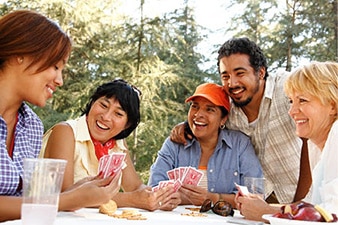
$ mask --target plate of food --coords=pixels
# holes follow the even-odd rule
[[[271,225],[337,225],[338,223],[338,222],[321,222],[311,221],[299,220],[295,220],[283,218],[274,217],[272,214],[266,214],[262,216],[264,217],[263,218],[269,221]]]
[[[271,225],[308,225],[306,224],[313,225],[325,225],[325,224],[329,225],[338,224],[336,214],[330,213],[319,205],[314,205],[307,203],[302,202],[295,204],[288,204],[281,207],[281,212],[273,214],[269,214],[263,215],[263,218],[269,221]]]

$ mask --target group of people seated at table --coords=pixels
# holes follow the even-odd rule
[[[338,62],[311,62],[301,66],[288,73],[284,72],[275,76],[269,75],[265,56],[259,47],[247,38],[232,38],[226,41],[220,49],[217,63],[222,84],[206,83],[197,86],[195,91],[185,101],[190,105],[186,121],[174,127],[170,136],[164,142],[155,161],[151,167],[148,185],[142,182],[135,169],[125,140],[136,128],[141,120],[140,109],[142,92],[133,85],[121,79],[117,79],[99,86],[91,96],[80,117],[58,123],[45,132],[41,121],[26,102],[42,108],[52,96],[54,91],[63,84],[62,71],[68,61],[72,46],[70,38],[57,24],[43,15],[29,10],[18,10],[3,16],[0,20],[0,92],[2,98],[0,102],[0,221],[19,219],[22,200],[23,159],[41,157],[67,160],[60,198],[59,211],[76,210],[83,207],[96,207],[113,199],[119,207],[132,207],[150,210],[173,210],[179,205],[192,205],[201,206],[208,198],[211,202],[226,201],[247,219],[262,220],[262,214],[279,212],[280,208],[268,203],[283,204],[301,200],[320,205],[331,212],[338,213],[338,159],[338,126],[337,120],[338,102]],[[183,182],[177,190],[172,184],[153,190],[161,181],[169,180],[167,172],[178,167],[193,167],[203,175],[198,185]],[[124,152],[126,155],[122,172],[116,176],[103,178],[98,172],[99,158],[113,152]],[[244,185],[244,177],[263,177],[267,179],[266,200],[257,195],[240,196],[234,183]],[[302,170],[308,170],[311,183],[301,183],[305,179]]]

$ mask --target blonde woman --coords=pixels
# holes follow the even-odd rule
[[[294,120],[296,127],[296,134],[300,137],[308,139],[310,164],[312,172],[312,186],[304,201],[320,205],[325,209],[333,213],[338,213],[338,165],[337,161],[338,157],[338,124],[337,120],[338,104],[338,63],[334,62],[313,62],[300,67],[293,71],[284,84],[284,89],[290,100],[290,105],[289,114]],[[266,214],[275,213],[279,211],[280,207],[273,207],[253,195],[246,197],[240,197],[236,198],[241,213],[248,219],[262,220],[261,215]]]

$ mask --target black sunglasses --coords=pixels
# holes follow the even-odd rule
[[[234,211],[231,204],[229,202],[223,201],[217,201],[213,206],[213,202],[209,199],[206,199],[201,206],[200,211],[200,213],[206,212],[210,210],[210,209],[216,214],[222,216],[232,216],[234,215]]]

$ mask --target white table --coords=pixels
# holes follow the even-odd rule
[[[78,210],[74,212],[59,212],[56,219],[54,225],[98,225],[111,225],[115,224],[122,225],[126,225],[130,224],[135,225],[149,224],[156,225],[197,225],[214,224],[214,225],[227,224],[232,225],[237,224],[260,225],[265,223],[245,220],[236,212],[234,217],[225,217],[219,216],[215,214],[210,211],[206,213],[207,217],[196,217],[181,215],[183,214],[187,214],[192,212],[185,207],[197,207],[195,206],[178,206],[175,210],[171,211],[163,211],[159,210],[151,212],[145,210],[137,209],[147,220],[130,220],[112,217],[99,213],[98,209],[92,208],[85,208]],[[4,225],[21,225],[21,220],[15,220],[13,221],[8,221],[2,224]],[[116,214],[120,214],[123,210],[131,208],[121,208],[116,211]]]

